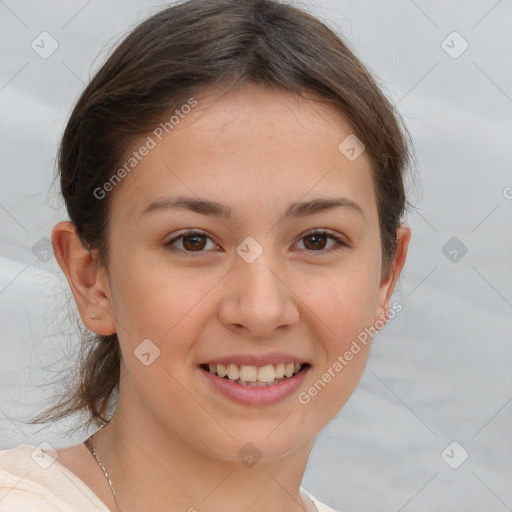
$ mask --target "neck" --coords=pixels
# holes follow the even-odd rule
[[[218,511],[225,510],[280,512],[308,512],[317,510],[299,490],[309,455],[315,439],[308,441],[283,457],[268,461],[263,458],[254,464],[244,464],[239,460],[222,460],[208,453],[209,447],[199,444],[192,446],[171,432],[159,422],[149,421],[148,416],[127,411],[121,396],[111,421],[94,435],[94,446],[107,471],[116,492],[116,499],[121,512],[148,510],[155,512],[167,512],[177,510],[196,512],[202,510]]]

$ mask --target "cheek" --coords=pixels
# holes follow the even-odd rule
[[[334,349],[338,345],[342,345],[352,336],[357,335],[359,331],[370,324],[373,320],[378,297],[378,274],[366,265],[354,265],[349,268],[348,264],[342,268],[334,269],[328,273],[324,271],[310,274],[307,279],[302,278],[299,291],[297,295],[302,298],[305,304],[321,321],[329,334],[327,338]]]
[[[373,272],[359,272],[353,271],[334,275],[322,281],[312,280],[316,285],[308,287],[306,304],[316,315],[308,314],[316,326],[314,335],[319,337],[317,343],[319,362],[315,370],[314,376],[299,400],[301,404],[313,407],[312,411],[322,411],[319,420],[333,417],[341,409],[353,392],[363,373],[368,358],[372,340],[371,333],[378,295]]]
[[[223,277],[223,273],[209,271],[197,268],[172,266],[161,259],[152,261],[147,258],[131,257],[115,267],[112,284],[115,292],[112,297],[116,319],[123,328],[119,329],[119,335],[129,339],[130,346],[135,346],[146,338],[152,339],[162,351],[169,347],[171,340],[173,351],[179,351],[181,347],[187,347],[202,328],[207,316],[206,308],[212,308],[210,296]],[[213,314],[213,310],[207,314]]]

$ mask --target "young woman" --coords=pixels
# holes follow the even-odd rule
[[[120,44],[86,87],[67,122],[59,153],[61,188],[70,219],[54,226],[52,237],[55,255],[67,279],[84,325],[94,335],[85,337],[78,382],[62,402],[34,422],[55,420],[79,411],[88,415],[87,424],[102,427],[85,442],[66,448],[22,445],[0,453],[0,511],[179,511],[332,511],[300,485],[316,435],[343,407],[362,375],[374,333],[384,325],[390,312],[390,298],[406,258],[411,229],[401,220],[406,204],[403,179],[409,155],[405,132],[394,110],[367,71],[342,40],[317,19],[296,7],[271,0],[190,0],[167,8],[138,25]]]

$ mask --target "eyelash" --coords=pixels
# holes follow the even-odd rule
[[[210,239],[211,241],[215,243],[207,233],[203,231],[194,229],[189,229],[164,244],[168,248],[170,252],[178,254],[182,253],[188,256],[193,257],[202,255],[205,251],[186,251],[179,249],[173,249],[172,244],[181,239],[193,236],[203,236]],[[326,236],[336,242],[336,245],[330,248],[316,251],[304,249],[310,253],[318,253],[321,255],[329,252],[341,250],[349,246],[341,238],[326,230],[319,229],[307,233],[301,237],[300,241],[307,237],[318,236]]]

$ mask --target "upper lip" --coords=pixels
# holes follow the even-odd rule
[[[266,354],[244,354],[219,357],[215,357],[202,362],[200,365],[211,364],[221,364],[225,366],[231,363],[239,366],[243,365],[252,366],[263,366],[273,364],[294,362],[295,363],[307,364],[306,360],[295,355],[284,353],[273,352]]]

